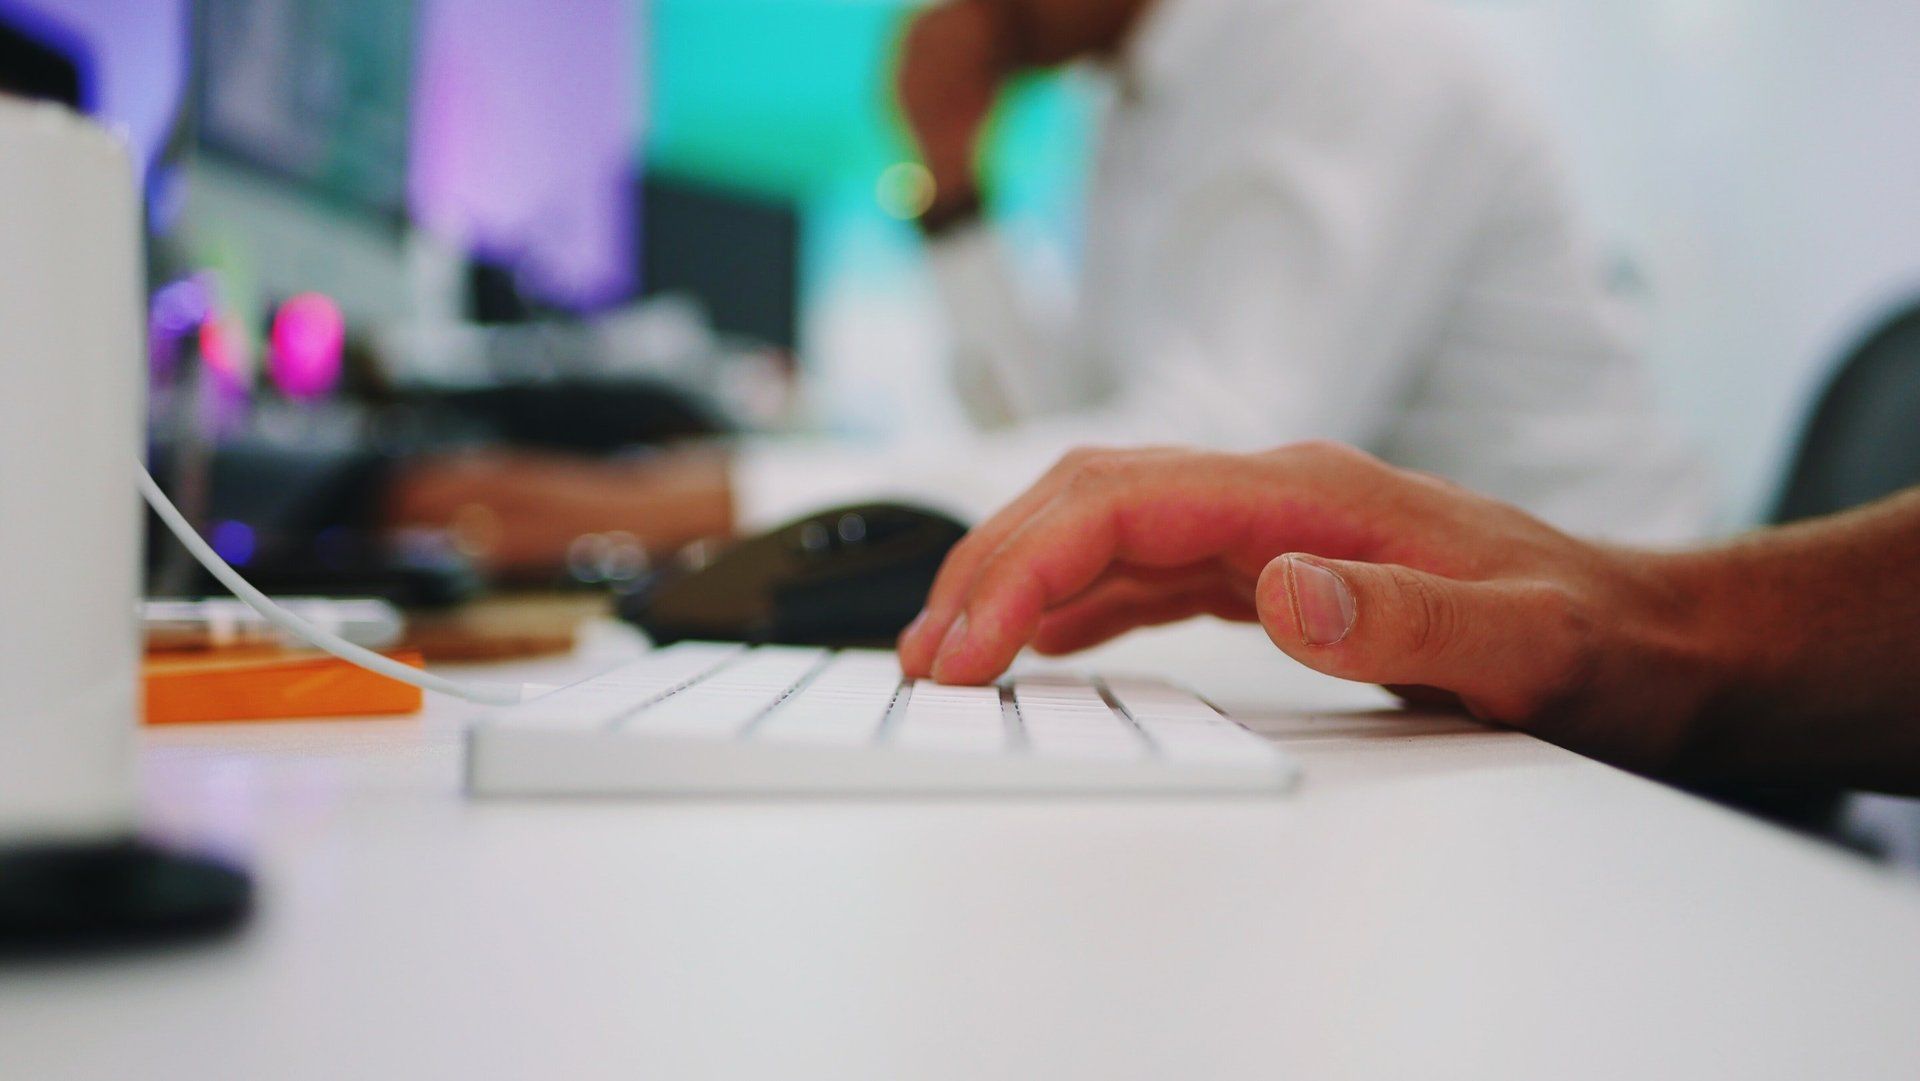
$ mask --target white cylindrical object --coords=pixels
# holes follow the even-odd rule
[[[145,363],[143,347],[141,217],[130,158],[116,139],[65,109],[0,98],[0,845],[101,838],[130,831],[134,815],[133,751],[139,704],[138,590],[142,524],[131,469],[143,452]]]

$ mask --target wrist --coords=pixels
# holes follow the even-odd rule
[[[946,185],[937,185],[935,195],[928,207],[914,221],[923,235],[931,239],[949,234],[979,220],[984,214],[984,200],[977,184],[970,181]]]
[[[672,535],[662,538],[670,545],[735,534],[737,522],[736,501],[732,478],[732,455],[718,445],[676,449],[641,467],[646,471],[645,487],[659,493],[667,512],[648,512],[646,516],[672,522]]]
[[[1687,612],[1687,624],[1723,696],[1736,688],[1750,694],[1753,688],[1774,686],[1797,648],[1793,640],[1800,628],[1791,620],[1780,620],[1777,613],[1769,612],[1765,592],[1734,550],[1722,548],[1659,555],[1654,559]]]
[[[1648,564],[1661,581],[1667,598],[1662,639],[1666,651],[1689,676],[1690,689],[1681,713],[1671,769],[1680,774],[1715,776],[1741,772],[1749,756],[1745,749],[1756,725],[1781,708],[1800,627],[1769,609],[1765,593],[1732,549],[1712,549],[1650,556]]]
[[[990,7],[1001,49],[1010,70],[1052,67],[1088,56],[1111,55],[1118,50],[1152,0],[1054,0],[1043,4],[1028,0],[960,0]]]

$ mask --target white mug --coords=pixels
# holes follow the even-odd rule
[[[142,524],[132,470],[143,449],[145,368],[140,208],[130,158],[116,138],[63,108],[0,98],[0,845],[97,839],[131,833],[134,815],[133,751],[139,708],[139,647],[136,617]]]

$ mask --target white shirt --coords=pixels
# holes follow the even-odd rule
[[[1712,505],[1700,466],[1657,421],[1616,304],[1605,292],[1550,138],[1449,12],[1420,0],[1157,0],[1115,66],[1116,91],[1092,177],[1077,319],[1061,334],[1034,325],[988,228],[965,229],[930,246],[930,261],[953,320],[958,385],[983,434],[969,448],[904,449],[880,462],[787,447],[748,453],[737,476],[748,521],[811,509],[797,501],[887,494],[931,500],[976,517],[992,511],[1074,444],[1180,443],[1247,451],[1312,437],[1335,438],[1513,502],[1574,532],[1648,544],[1684,541],[1705,528]]]

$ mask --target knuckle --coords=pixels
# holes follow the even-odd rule
[[[1062,484],[1071,484],[1091,462],[1108,452],[1100,448],[1088,446],[1077,446],[1064,453],[1047,472],[1047,478]]]
[[[964,565],[974,562],[984,553],[985,540],[978,528],[967,532],[955,543],[946,556],[945,565],[949,567]]]
[[[1029,561],[1009,557],[1004,553],[995,553],[981,570],[976,587],[966,606],[972,632],[976,637],[990,637],[1007,632],[1009,626],[1037,620],[1045,606],[1043,600],[1047,589],[1045,579]]]
[[[1394,468],[1378,458],[1349,444],[1329,439],[1311,439],[1281,446],[1267,452],[1264,456],[1268,461],[1308,474],[1339,476],[1364,480],[1371,476]]]
[[[1399,471],[1411,481],[1425,487],[1456,495],[1469,494],[1470,490],[1442,474],[1422,470],[1402,469]]]
[[[1349,457],[1355,453],[1350,445],[1335,440],[1324,438],[1316,438],[1301,441],[1295,445],[1300,453],[1310,456],[1339,459]]]
[[[1270,453],[1280,456],[1312,461],[1347,462],[1358,460],[1372,460],[1369,456],[1348,444],[1325,438],[1314,438],[1286,444]]]
[[[929,602],[945,602],[956,598],[973,579],[975,571],[992,552],[988,542],[976,530],[964,535],[945,556],[930,591]]]
[[[1112,453],[1111,449],[1089,445],[1081,445],[1068,450],[1059,461],[1059,467],[1070,471],[1080,468],[1090,461]]]
[[[1068,479],[1069,488],[1081,491],[1107,486],[1124,476],[1131,468],[1131,460],[1121,453],[1112,451],[1095,451],[1087,454],[1076,462]]]

